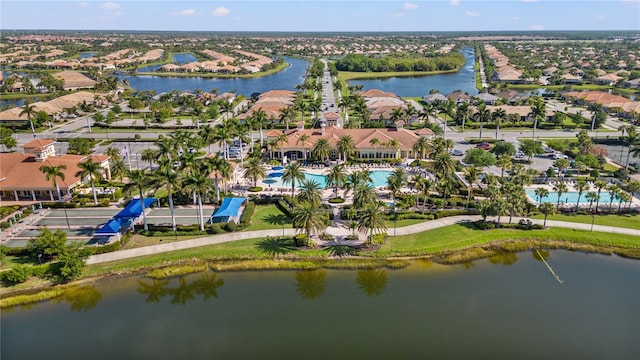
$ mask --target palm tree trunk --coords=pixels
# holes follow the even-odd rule
[[[176,229],[176,224],[174,211],[174,207],[172,195],[172,191],[169,191],[168,195],[169,201],[170,210],[171,216],[172,226],[172,230],[175,231]]]
[[[549,214],[545,213],[544,219],[543,226],[546,227],[547,215]]]
[[[200,224],[200,231],[204,231],[204,222],[202,204],[202,200],[200,195],[198,193],[198,209]]]
[[[263,145],[263,137],[262,124],[259,129],[260,141],[261,148]]]
[[[481,119],[480,124],[479,139],[481,142],[482,140],[483,126],[483,122]]]
[[[96,191],[95,188],[93,179],[91,176],[91,184],[93,196],[95,206],[96,205],[98,204]]]
[[[145,210],[144,198],[143,194],[143,190],[140,186],[139,190],[140,192],[140,197],[142,213],[143,217],[143,229],[146,231],[148,231],[148,227]]]
[[[216,176],[214,180],[216,180],[215,181],[216,199],[217,203],[220,203],[220,192],[219,188],[218,177]]]
[[[59,186],[57,182],[58,181],[54,181],[55,185],[56,191],[58,198],[59,201],[62,201],[61,195],[61,191]]]

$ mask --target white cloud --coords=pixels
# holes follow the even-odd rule
[[[640,0],[620,0],[621,4],[625,6],[630,6],[636,8],[640,8]]]
[[[213,16],[224,16],[229,15],[230,11],[228,8],[224,7],[218,7],[212,11]]]
[[[400,12],[395,12],[397,13],[393,13],[392,12],[391,17],[400,18],[404,17],[405,15],[404,13]]]
[[[408,2],[405,2],[403,8],[405,10],[415,10],[419,8],[419,6],[417,4]]]
[[[103,9],[112,10],[114,10],[120,8],[120,5],[116,3],[112,2],[104,2],[106,3],[102,3],[101,6]]]
[[[544,26],[542,25],[531,25],[533,26],[529,26],[529,30],[544,30]]]
[[[466,11],[465,14],[466,16],[473,17],[479,17],[480,15],[480,13],[473,11]]]
[[[450,4],[453,6],[458,6],[459,4],[459,0],[450,0]]]
[[[90,6],[88,2],[84,1],[81,2],[76,5],[79,7],[86,8]]]
[[[513,16],[511,19],[515,21],[517,21],[521,19],[519,16]]]
[[[176,16],[191,16],[196,14],[196,11],[193,9],[183,9],[173,14]]]

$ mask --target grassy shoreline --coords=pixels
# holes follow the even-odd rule
[[[348,270],[382,268],[398,269],[409,265],[410,261],[417,259],[427,259],[442,264],[459,264],[508,252],[518,252],[536,249],[562,249],[619,256],[640,259],[640,241],[635,236],[557,228],[533,231],[502,229],[484,231],[476,230],[462,224],[458,224],[422,233],[388,238],[384,245],[376,249],[364,250],[337,249],[332,252],[323,249],[295,250],[289,254],[269,256],[255,248],[261,239],[254,239],[213,245],[88,266],[82,278],[72,283],[59,285],[44,281],[30,284],[23,284],[0,290],[0,308],[10,307],[48,300],[61,296],[76,285],[108,278],[139,276],[162,278],[185,275],[210,269],[217,272],[230,271],[248,271],[326,269],[344,269]],[[341,251],[349,256],[339,256]]]
[[[395,72],[354,72],[338,71],[338,79],[340,80],[347,81],[357,79],[374,79],[392,77],[410,77],[427,76],[432,75],[454,73],[459,71],[460,69],[444,71],[417,71]]]

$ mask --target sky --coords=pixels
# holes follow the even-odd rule
[[[57,0],[49,1],[21,0],[1,0],[0,5],[0,29],[122,30],[197,31],[273,31],[326,32],[336,31],[369,32],[417,31],[422,32],[447,31],[516,31],[549,30],[640,30],[640,0],[601,0],[597,1],[539,0],[440,0],[418,1],[383,0],[352,1],[304,0],[276,1],[272,0],[192,1],[166,0],[146,1],[142,0],[114,1],[87,0],[83,1]]]

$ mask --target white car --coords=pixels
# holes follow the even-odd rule
[[[464,152],[458,149],[455,149],[451,150],[451,155],[456,156],[460,156],[464,155]]]
[[[568,159],[568,156],[560,153],[554,153],[553,155],[553,159],[557,160],[560,159]]]

